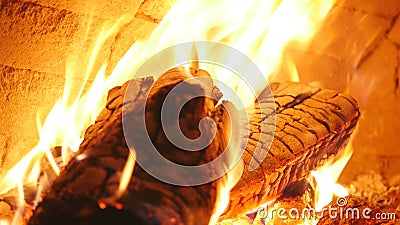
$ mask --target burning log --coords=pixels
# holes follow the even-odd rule
[[[146,125],[151,139],[165,157],[177,163],[187,165],[201,165],[218,157],[225,148],[230,137],[230,118],[227,114],[227,108],[235,108],[228,103],[216,107],[216,101],[208,98],[196,98],[183,107],[179,122],[184,134],[188,137],[195,138],[199,135],[198,122],[205,116],[211,116],[218,126],[215,138],[205,150],[199,152],[183,153],[165,139],[165,135],[160,131],[160,119],[158,114],[162,100],[177,83],[194,76],[207,76],[205,71],[191,69],[191,76],[181,70],[173,69],[162,76],[150,91],[153,82],[153,78],[136,79],[132,80],[135,90],[134,101],[123,102],[128,83],[110,90],[106,107],[98,117],[96,123],[87,129],[84,139],[76,156],[63,170],[57,178],[29,222],[30,225],[61,224],[129,224],[133,221],[137,224],[207,224],[210,219],[217,194],[217,181],[195,186],[178,186],[165,183],[154,178],[148,174],[139,166],[135,165],[132,178],[123,194],[115,195],[119,191],[120,179],[129,151],[123,132],[122,123],[122,108],[128,109],[133,116],[131,120],[133,128],[136,122],[135,111],[137,104],[146,101],[146,93],[150,92],[146,107]],[[295,83],[275,84],[272,87],[275,109],[267,109],[268,114],[260,114],[260,109],[270,105],[272,100],[270,92],[266,91],[261,94],[255,108],[249,110],[250,126],[247,144],[242,146],[245,150],[242,159],[245,165],[243,173],[239,181],[231,191],[229,205],[221,219],[239,216],[265,202],[279,196],[288,185],[307,176],[310,171],[324,164],[327,159],[335,155],[344,147],[356,124],[359,116],[358,106],[353,98],[333,91],[323,90]],[[196,84],[189,84],[190,92],[212,92],[216,97],[220,96],[210,84],[205,88]],[[260,128],[261,124],[275,126],[271,121],[276,116],[276,135]],[[260,151],[255,148],[258,142],[262,144],[274,139],[269,152],[266,144]],[[257,168],[250,165],[252,160],[259,160],[261,155],[266,157]],[[138,134],[137,141],[141,140],[143,134]],[[175,96],[178,101],[183,96]],[[249,172],[250,167],[255,169]]]
[[[271,84],[276,110],[276,131],[273,137],[266,133],[260,132],[258,128],[261,123],[268,123],[268,117],[255,117],[251,123],[254,127],[243,157],[246,167],[240,180],[230,192],[230,203],[222,219],[236,217],[249,211],[264,203],[279,197],[288,185],[303,179],[313,170],[321,166],[329,159],[336,156],[348,142],[349,138],[357,123],[359,116],[358,105],[352,97],[329,90],[323,90],[296,83],[289,82],[283,84],[275,83]],[[273,143],[268,152],[264,152],[266,156],[257,169],[251,172],[247,169],[256,151],[254,143],[259,142],[264,143],[267,138],[273,138]],[[261,105],[265,101],[270,101],[267,91],[260,95]],[[252,114],[257,115],[258,108]]]
[[[138,130],[136,138],[139,142],[143,141],[143,133],[141,129],[147,129],[156,148],[161,149],[160,153],[177,163],[188,165],[199,165],[215,159],[225,147],[229,134],[230,119],[226,112],[229,103],[215,107],[216,101],[210,98],[202,97],[195,98],[187,103],[182,109],[180,120],[183,133],[189,137],[196,137],[199,133],[198,123],[200,119],[208,115],[213,118],[217,125],[216,138],[205,150],[188,153],[181,151],[166,141],[163,133],[160,127],[159,114],[160,107],[170,89],[187,78],[195,76],[208,76],[203,70],[192,70],[190,74],[178,69],[174,69],[169,71],[154,84],[152,78],[134,79],[130,84],[135,92],[124,105],[123,101],[128,83],[110,90],[106,107],[98,117],[96,123],[87,129],[84,140],[76,156],[64,169],[55,181],[43,201],[37,208],[28,224],[33,225],[56,224],[133,224],[199,224],[207,224],[213,211],[216,195],[216,182],[210,182],[202,185],[192,186],[180,186],[164,183],[149,175],[140,166],[135,165],[132,178],[125,192],[118,194],[122,171],[129,155],[129,151],[124,136],[122,122],[122,112],[124,107],[129,112],[124,120]],[[209,89],[218,99],[219,93],[208,86],[189,82],[184,92],[179,96],[173,96],[174,101],[184,101],[192,98],[192,94],[198,93],[204,96]],[[146,127],[138,127],[138,121],[142,119],[137,116],[141,104],[146,102],[146,93],[149,93],[146,108]],[[169,168],[160,168],[166,170]]]

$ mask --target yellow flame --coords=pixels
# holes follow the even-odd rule
[[[317,212],[319,212],[326,206],[331,202],[334,196],[341,197],[345,197],[349,195],[348,191],[345,187],[338,183],[339,176],[340,176],[344,168],[347,164],[353,153],[353,141],[355,136],[358,131],[358,127],[357,126],[344,150],[333,158],[328,161],[323,167],[311,172],[311,177],[308,179],[314,191],[314,207]],[[319,218],[312,218],[311,220],[303,222],[305,224],[317,224]],[[314,183],[312,179],[315,179]]]
[[[40,140],[36,146],[29,152],[14,166],[10,169],[0,183],[0,194],[4,194],[14,188],[18,189],[18,209],[13,220],[12,225],[21,224],[22,213],[17,213],[24,211],[25,204],[23,188],[25,184],[37,185],[41,191],[42,184],[35,184],[38,180],[40,172],[40,163],[42,156],[46,156],[55,173],[58,174],[60,170],[52,154],[51,149],[60,144],[63,152],[62,156],[64,164],[67,163],[73,152],[77,151],[82,140],[82,136],[87,127],[95,121],[95,119],[103,107],[108,90],[118,84],[108,82],[105,78],[105,70],[106,64],[104,64],[98,72],[88,93],[82,96],[83,89],[91,71],[95,60],[100,48],[111,35],[116,33],[124,21],[122,17],[115,25],[108,30],[103,29],[93,47],[93,52],[89,59],[83,81],[78,94],[72,104],[69,104],[72,91],[76,87],[72,85],[73,81],[74,68],[67,68],[66,79],[63,96],[54,105],[47,116],[43,124],[40,123],[39,117],[37,117]]]
[[[40,137],[39,143],[7,173],[0,183],[0,194],[5,193],[12,189],[18,187],[20,208],[24,205],[23,185],[29,182],[37,181],[39,175],[37,167],[31,172],[32,165],[38,165],[42,156],[46,156],[57,175],[60,169],[52,155],[51,148],[58,145],[62,145],[62,157],[64,165],[79,147],[84,132],[104,107],[108,90],[131,78],[135,71],[147,58],[172,45],[184,42],[203,40],[219,42],[230,45],[246,54],[258,65],[265,76],[270,80],[279,78],[278,73],[281,63],[281,57],[286,48],[305,49],[310,39],[319,28],[335,0],[271,0],[267,1],[253,0],[246,1],[234,0],[227,1],[181,0],[174,5],[153,33],[147,40],[135,42],[121,59],[110,74],[106,74],[107,62],[104,62],[97,72],[89,90],[83,95],[88,78],[94,73],[97,58],[105,41],[116,34],[121,25],[129,20],[123,16],[112,28],[102,30],[97,40],[94,44],[88,59],[83,61],[77,58],[67,62],[66,80],[64,93],[61,99],[55,103],[42,125],[38,125]],[[220,74],[217,78],[231,86],[244,101],[253,101],[253,94],[246,89],[247,85],[241,83],[241,81],[215,69],[215,74]],[[229,191],[234,180],[220,186],[220,202],[227,201]],[[72,80],[79,75],[83,83],[77,87]],[[265,87],[265,83],[260,82],[258,91]],[[85,69],[82,73],[77,67],[82,64]],[[74,99],[72,94],[73,90],[79,90]],[[214,218],[224,210],[217,209]],[[250,76],[245,79],[255,79]],[[121,180],[121,185],[127,183]],[[292,76],[298,77],[298,74]]]
[[[316,182],[316,186],[312,188],[314,188],[315,195],[314,199],[315,199],[314,205],[315,209],[319,212],[324,207],[332,201],[334,195],[340,197],[344,197],[348,195],[348,192],[346,188],[339,184],[337,182],[341,173],[352,155],[353,149],[350,143],[340,155],[335,157],[336,159],[329,162],[321,168],[317,170],[311,172],[311,174],[314,178]]]
[[[134,169],[136,156],[136,152],[134,149],[130,149],[130,151],[132,155],[128,155],[125,166],[124,167],[121,176],[121,178],[117,194],[118,197],[122,195],[126,190],[128,186],[132,176]]]
[[[9,222],[6,220],[0,219],[0,225],[9,225]]]

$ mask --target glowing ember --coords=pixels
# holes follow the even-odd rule
[[[203,40],[219,42],[232,46],[247,55],[254,61],[269,80],[277,80],[280,67],[286,67],[291,73],[291,79],[295,81],[299,80],[295,65],[290,59],[286,59],[287,65],[282,64],[282,57],[286,48],[305,49],[310,39],[319,28],[335,0],[307,0],[245,1],[225,1],[181,0],[172,8],[148,40],[135,42],[115,67],[111,74],[105,74],[106,61],[97,72],[93,71],[100,50],[106,40],[116,34],[119,28],[127,20],[123,17],[110,29],[102,31],[93,46],[92,51],[87,60],[82,62],[77,58],[67,62],[65,87],[63,97],[56,102],[43,124],[38,123],[40,141],[20,162],[16,164],[0,182],[0,195],[17,188],[19,193],[18,200],[19,208],[12,223],[14,225],[21,223],[25,206],[23,187],[28,185],[38,187],[38,196],[36,200],[40,199],[41,189],[50,181],[46,179],[39,179],[41,157],[46,156],[55,173],[59,174],[60,168],[52,154],[51,149],[56,146],[62,146],[62,165],[66,164],[78,149],[84,132],[89,125],[93,123],[95,119],[105,104],[105,99],[109,89],[119,85],[131,78],[137,68],[148,58],[158,52],[172,45],[184,42]],[[221,68],[208,64],[200,64],[200,68],[207,70],[236,91],[245,105],[254,101],[254,94],[246,89],[246,85],[236,76],[232,77]],[[240,177],[240,165],[238,170],[229,174],[226,182],[220,182],[218,201],[216,205],[215,213],[209,224],[215,223],[225,207],[229,199],[229,191]],[[116,196],[120,196],[125,190],[132,173],[135,163],[132,157],[128,157]],[[79,88],[73,85],[73,77],[78,75],[86,79]],[[87,79],[95,74],[95,78],[89,90],[83,95]],[[185,57],[190,61],[194,55],[188,51],[187,55],[177,55],[176,58]],[[259,82],[258,92],[265,87],[265,83]],[[78,64],[87,66],[83,72],[78,69]],[[108,206],[105,202],[99,202],[100,209]],[[79,155],[76,160],[85,160],[85,155]],[[75,98],[71,94],[75,89],[79,90]],[[210,53],[197,49],[199,55]],[[319,175],[315,171],[314,176],[318,179]],[[0,224],[8,224],[1,219]],[[227,61],[231,60],[227,52]],[[245,77],[250,81],[253,77]]]

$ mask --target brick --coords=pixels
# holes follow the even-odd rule
[[[394,77],[397,71],[399,50],[396,45],[385,38],[378,47],[361,65],[359,69],[352,79],[349,88],[349,93],[359,100],[362,116],[359,122],[359,127],[353,142],[354,152],[353,157],[347,166],[344,176],[350,176],[370,169],[383,172],[387,178],[398,172],[399,166],[394,166],[396,162],[388,162],[391,160],[383,160],[384,158],[388,159],[395,156],[400,157],[398,132],[400,129],[400,118],[398,114],[400,110],[400,105],[398,101],[399,90],[395,91]]]
[[[149,17],[158,21],[162,20],[165,15],[166,15],[168,11],[173,5],[178,0],[168,0],[164,1],[150,0],[144,0],[138,11],[139,16],[140,15],[149,16]]]
[[[390,20],[379,16],[364,13],[364,12],[348,10],[348,9],[340,7],[335,7],[329,14],[325,22],[320,30],[313,39],[314,40],[309,47],[310,51],[323,55],[329,55],[347,63],[351,67],[356,68],[362,58],[371,52],[381,40],[384,36],[386,31],[390,25]]]
[[[104,27],[109,29],[116,21],[104,21],[95,17],[89,20],[87,16],[62,9],[53,8],[30,2],[8,2],[0,10],[0,48],[0,64],[18,68],[29,69],[43,72],[60,74],[65,73],[66,67],[66,62],[71,58],[76,61],[84,63],[88,52],[89,52],[93,43],[97,40],[99,32]],[[127,49],[132,44],[137,40],[149,36],[156,26],[155,22],[150,22],[140,18],[132,18],[131,22],[124,26],[122,30],[118,35],[113,37],[105,43],[97,57],[98,61],[95,67],[98,69],[101,63],[109,60],[110,54],[114,54],[109,65],[113,66]],[[86,67],[79,65],[80,70]]]
[[[116,20],[123,15],[127,15],[133,17],[137,12],[142,2],[141,0],[129,1],[123,1],[91,0],[84,1],[78,0],[59,1],[49,0],[22,0],[26,2],[35,3],[47,7],[54,8],[60,10],[65,10],[70,11],[77,14],[88,15],[92,15],[99,18],[106,20]]]
[[[67,58],[74,56],[81,62],[90,50],[92,45],[97,39],[102,27],[107,29],[115,24],[115,20],[105,20],[95,17],[90,18],[86,15],[73,13],[64,9],[57,9],[30,2],[7,2],[0,10],[0,44],[0,64],[25,69],[30,69],[47,73],[53,73],[60,74],[65,72]],[[142,33],[146,31],[148,35],[155,26],[144,27],[150,23],[141,19],[132,17],[131,24],[137,25],[136,29],[130,28],[132,44],[139,37],[143,37]],[[103,62],[109,58],[114,39],[112,37],[103,47],[98,58],[98,62]]]
[[[311,52],[311,51],[304,52],[300,52],[292,51],[290,54],[296,66],[297,71],[299,75],[300,81],[304,83],[311,83],[319,87],[341,91],[345,91],[348,84],[348,81],[354,70],[346,64],[347,63],[329,55],[323,54],[323,55]]]
[[[1,123],[0,130],[0,157],[1,155],[0,167],[3,171],[9,168],[14,164],[33,147],[34,147],[40,137],[37,132],[36,119],[38,111],[42,120],[43,120],[56,100],[61,97],[64,77],[58,74],[49,74],[25,69],[21,69],[5,66],[0,66],[0,119]]]
[[[378,1],[372,0],[373,1],[359,0],[339,0],[338,3],[344,7],[350,8],[357,11],[363,11],[369,14],[374,14],[390,18],[395,16],[400,13],[400,5],[398,1],[399,0],[382,0]]]
[[[400,45],[400,18],[398,17],[394,23],[393,27],[392,28],[388,34],[388,38],[397,44]]]
[[[1,7],[0,14],[0,40],[2,44],[0,46],[0,64],[21,68],[37,70],[38,71],[60,73],[64,70],[64,55],[68,46],[72,44],[73,37],[79,29],[79,17],[65,10],[57,10],[53,8],[47,8],[33,3],[13,2],[9,2]]]

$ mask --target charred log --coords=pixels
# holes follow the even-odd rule
[[[183,133],[189,137],[195,137],[199,135],[198,121],[207,115],[213,118],[217,125],[216,139],[205,150],[189,153],[182,158],[183,153],[167,141],[160,129],[159,114],[160,106],[169,90],[186,79],[195,76],[207,76],[206,72],[199,70],[192,70],[190,74],[178,69],[174,69],[169,71],[154,83],[152,78],[136,79],[131,81],[131,89],[136,93],[130,93],[129,100],[123,102],[128,83],[110,90],[106,107],[98,117],[96,123],[87,129],[84,140],[75,158],[68,164],[57,178],[41,204],[37,208],[28,224],[33,225],[56,224],[195,224],[207,224],[213,211],[216,194],[216,181],[196,186],[179,186],[165,183],[154,178],[148,174],[139,166],[135,166],[133,175],[128,187],[122,196],[115,197],[120,181],[120,175],[129,154],[122,127],[122,109],[129,111],[124,120],[138,130],[136,139],[141,142],[142,129],[147,129],[153,143],[161,153],[178,163],[183,163],[187,165],[199,165],[215,159],[225,147],[229,136],[227,132],[230,118],[226,114],[226,104],[215,107],[216,100],[209,98],[195,98],[191,100],[183,107],[180,122],[184,121],[182,128]],[[182,101],[189,99],[194,92],[198,92],[215,91],[207,84],[187,83],[187,91],[178,96],[173,96],[173,100]],[[137,121],[145,118],[138,118],[138,111],[142,103],[146,103],[146,127],[137,128]]]
[[[132,80],[135,92],[131,101],[123,102],[127,84],[110,90],[106,107],[98,117],[96,123],[87,129],[85,136],[76,157],[72,159],[55,181],[29,222],[30,225],[63,224],[207,224],[212,213],[216,196],[216,182],[190,187],[176,186],[159,181],[148,174],[137,165],[126,192],[117,199],[112,199],[118,188],[121,173],[129,153],[122,127],[122,108],[132,111],[133,118],[130,123],[135,124],[135,105],[147,101],[146,108],[150,113],[145,118],[152,122],[146,125],[154,145],[161,148],[160,153],[175,162],[187,165],[200,165],[215,159],[225,147],[229,137],[227,123],[230,119],[226,112],[226,107],[231,107],[229,103],[215,108],[215,100],[204,98],[196,98],[182,109],[184,115],[180,119],[181,128],[189,138],[199,136],[198,121],[205,116],[211,116],[218,126],[216,139],[205,150],[187,155],[166,141],[165,136],[160,130],[158,113],[160,102],[173,86],[190,76],[203,76],[205,71],[191,70],[191,75],[175,69],[166,73],[151,89],[154,81],[150,78]],[[272,93],[264,91],[253,109],[249,109],[250,121],[250,129],[243,132],[251,135],[242,137],[247,140],[242,158],[245,166],[244,171],[239,181],[231,191],[229,206],[221,219],[239,216],[265,202],[281,195],[286,186],[307,176],[310,171],[322,165],[330,157],[335,155],[344,147],[356,124],[359,114],[357,103],[350,96],[295,83],[272,84]],[[259,154],[266,156],[253,171],[249,170],[252,159],[256,160],[260,159]],[[276,126],[275,135],[268,130],[262,129],[260,125]],[[261,147],[261,152],[256,149],[257,143],[267,143],[273,140],[270,150],[267,145]],[[215,89],[209,85],[206,89],[193,84],[194,89],[205,92]],[[260,113],[263,107],[267,107],[264,114]],[[272,120],[276,115],[276,125]],[[147,99],[145,93],[151,93]],[[181,96],[175,96],[178,102]],[[275,103],[275,109],[269,106]]]

